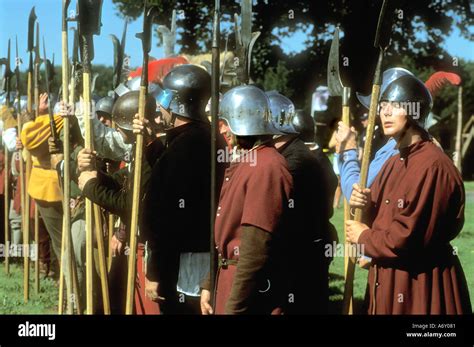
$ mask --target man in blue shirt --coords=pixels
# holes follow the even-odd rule
[[[358,184],[360,176],[360,165],[358,159],[356,136],[355,131],[343,123],[339,122],[336,138],[339,144],[339,147],[341,151],[338,162],[341,180],[341,187],[345,198],[349,201],[352,193],[353,185]],[[399,153],[398,149],[395,148],[396,142],[392,137],[376,153],[374,158],[370,164],[368,174],[367,187],[370,187],[385,162],[391,157]]]

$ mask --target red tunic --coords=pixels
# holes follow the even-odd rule
[[[239,260],[240,235],[240,227],[247,225],[257,227],[271,233],[275,232],[278,228],[282,214],[289,198],[292,187],[292,179],[285,160],[273,147],[262,146],[256,149],[256,166],[248,162],[233,163],[225,172],[225,177],[221,191],[215,226],[215,239],[217,250],[220,256],[226,259]],[[236,265],[219,268],[217,277],[215,313],[223,315],[226,302],[231,292],[233,280],[236,272]]]
[[[360,236],[359,241],[364,247],[364,252],[373,259],[369,274],[369,314],[452,314],[471,313],[470,301],[465,278],[457,256],[449,243],[461,231],[464,221],[465,192],[461,176],[449,158],[432,143],[428,141],[421,141],[401,150],[400,154],[393,157],[386,162],[371,188],[372,192],[371,228],[364,231]]]

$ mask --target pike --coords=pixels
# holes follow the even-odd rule
[[[164,57],[171,57],[175,55],[176,33],[177,26],[176,23],[176,10],[172,10],[172,15],[170,29],[164,25],[158,25],[157,31],[162,35],[164,52]]]
[[[27,83],[27,112],[30,118],[33,113],[33,78],[34,68],[33,61],[34,39],[34,28],[36,20],[35,7],[33,7],[30,12],[28,23],[28,41],[27,50],[29,54],[28,76]],[[24,202],[21,208],[22,210],[22,229],[24,243],[29,245],[30,215],[30,198],[28,193],[28,185],[32,164],[31,155],[29,151],[25,151],[26,155],[25,182],[24,188],[22,193]],[[29,296],[29,257],[25,255],[24,260],[24,303],[28,302]],[[35,280],[39,277],[39,267],[34,267],[38,272],[35,276]]]
[[[102,0],[78,0],[78,26],[80,46],[83,70],[83,114],[85,125],[85,148],[93,149],[93,137],[91,125],[91,62],[94,58],[93,35],[100,35],[101,19]],[[93,299],[93,235],[92,231],[93,225],[93,210],[92,202],[88,199],[86,199],[86,274],[86,308],[87,314],[94,314]],[[100,208],[94,204],[95,227],[99,257],[99,266],[103,301],[105,314],[110,314],[110,305],[108,291],[108,285],[106,269],[102,230],[100,219]]]
[[[68,269],[68,275],[66,281],[67,284],[66,291],[68,303],[68,314],[73,314],[73,309],[72,294],[74,290],[75,302],[79,302],[79,292],[77,287],[72,283],[77,283],[77,276],[73,253],[74,252],[71,242],[72,237],[71,232],[71,216],[69,203],[70,199],[70,161],[66,159],[70,157],[70,122],[69,117],[65,117],[63,127],[63,154],[64,158],[63,165],[64,174],[62,187],[63,189],[63,212],[62,231],[61,254],[60,279],[59,292],[58,314],[63,314],[64,275],[63,260],[66,256],[66,265]],[[67,21],[67,10],[69,6],[70,0],[63,0],[62,7],[62,97],[65,104],[69,103],[69,76],[68,41],[67,30],[68,26]],[[79,306],[77,311],[80,312]]]
[[[359,185],[361,189],[366,188],[370,158],[372,147],[372,142],[379,98],[382,81],[382,65],[384,54],[390,43],[390,36],[392,28],[392,19],[393,9],[389,4],[389,0],[384,0],[380,12],[374,43],[374,47],[379,49],[379,53],[374,75],[370,105],[366,135],[366,139],[361,166],[360,178]],[[355,257],[351,256],[348,263],[345,276],[345,283],[343,303],[343,312],[347,314],[352,314],[350,302],[353,295],[353,286],[355,267]],[[357,208],[355,212],[355,221],[361,222],[363,209]],[[352,248],[350,254],[356,254]]]
[[[126,18],[120,42],[117,37],[112,34],[110,36],[112,40],[114,47],[114,67],[113,90],[118,87],[121,82],[122,78],[123,63],[125,51],[126,36],[127,32],[128,21]]]
[[[45,75],[45,81],[46,91],[48,98],[48,107],[49,121],[51,133],[54,140],[56,142],[59,140],[56,126],[54,120],[52,100],[51,99],[50,84],[51,80],[50,79],[50,74],[49,70],[51,70],[52,66],[51,62],[47,59],[45,43],[44,36],[43,38],[43,53],[44,57],[43,58],[45,62],[45,67],[44,71]]]
[[[67,292],[67,299],[70,300],[71,296],[72,277],[70,231],[71,217],[69,204],[70,198],[70,161],[67,159],[70,158],[70,125],[69,117],[64,117],[63,132],[63,140],[64,174],[62,187],[63,189],[63,212],[62,231],[60,279],[59,292],[58,314],[63,314],[63,299],[64,273],[63,268],[64,264],[63,260],[66,255],[66,266],[68,267]],[[69,99],[68,76],[69,60],[68,62],[67,11],[69,6],[70,0],[63,0],[62,5],[62,98],[64,103],[68,104]],[[72,315],[72,306],[68,301],[68,313]]]
[[[9,157],[8,150],[6,146],[4,146],[5,159],[4,162],[4,173],[5,171],[4,180],[5,187],[4,190],[4,223],[5,241],[6,245],[9,246],[9,217],[8,219],[10,202],[9,189],[9,184],[10,186],[9,177],[10,170],[9,163]],[[10,68],[10,40],[9,38],[8,43],[7,58],[1,59],[0,64],[5,64],[5,70],[4,74],[6,85],[6,106],[9,110],[10,106],[10,93],[12,72]],[[7,251],[5,255],[5,270],[8,275],[9,271],[9,248],[7,247]]]
[[[21,102],[20,79],[20,71],[19,67],[21,63],[21,61],[18,50],[18,41],[16,36],[16,62],[15,67],[16,87],[18,104],[17,105],[17,117],[18,137],[20,137],[21,132],[22,128],[21,109]],[[22,211],[22,218],[24,217],[23,213],[23,209],[25,205],[25,193],[26,195],[25,186],[25,181],[24,164],[22,155],[21,151],[22,150],[18,151],[19,163],[19,187],[16,189],[20,189],[20,204]],[[8,256],[6,259],[6,265],[8,262]]]
[[[249,84],[249,77],[251,62],[251,56],[254,44],[260,35],[260,32],[252,32],[252,0],[242,0],[241,5],[241,28],[238,27],[238,15],[234,13],[234,20],[236,43],[236,54],[238,59],[238,63],[236,69],[238,84]]]
[[[215,245],[214,230],[215,224],[216,202],[217,195],[216,189],[217,141],[217,128],[219,105],[220,75],[220,0],[215,0],[214,16],[213,23],[212,56],[211,92],[211,190],[210,195],[211,199],[210,212],[210,255],[211,259],[210,272],[211,288],[214,288],[216,270],[214,261],[215,257]],[[214,299],[210,303],[213,306]],[[214,292],[211,297],[213,298],[215,294]]]
[[[331,96],[337,96],[342,97],[342,122],[349,127],[350,123],[350,113],[349,102],[351,90],[350,87],[344,86],[341,79],[339,68],[339,28],[337,27],[335,31],[331,45],[328,62],[327,75],[327,80],[329,92]],[[346,233],[345,221],[350,220],[350,211],[346,197],[344,200],[344,236]],[[345,246],[344,267],[346,272],[349,261],[348,253],[350,244],[345,241]],[[349,305],[349,310],[352,314],[353,304],[353,299],[351,295]]]
[[[33,80],[34,82],[34,96],[36,108],[35,111],[35,118],[40,116],[39,111],[39,101],[40,97],[39,92],[40,67],[41,63],[40,51],[39,28],[39,24],[40,23],[36,22],[36,43],[34,49],[35,53],[34,70]],[[39,235],[38,222],[39,224],[38,211],[37,207],[35,204],[34,217],[34,238],[37,246],[39,243]],[[39,276],[39,257],[37,257],[35,261],[35,293],[38,294],[40,289]],[[29,244],[25,246],[29,248]],[[47,68],[46,63],[44,68]]]
[[[127,286],[125,314],[129,315],[133,314],[135,281],[136,277],[137,231],[138,233],[138,214],[140,202],[141,168],[143,153],[143,136],[141,133],[136,135],[135,161],[133,187],[131,219],[130,244],[130,251],[128,261],[128,267]],[[148,69],[149,53],[151,49],[151,29],[154,18],[156,14],[156,7],[148,6],[148,1],[145,0],[143,19],[143,32],[135,35],[142,41],[143,59],[139,98],[139,120],[143,121],[145,117],[146,100],[148,85]]]

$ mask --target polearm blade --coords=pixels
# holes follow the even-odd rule
[[[45,75],[45,82],[46,90],[48,97],[48,109],[50,128],[53,139],[56,141],[58,140],[58,136],[53,114],[53,109],[51,97],[50,86],[49,65],[51,64],[47,58],[46,52],[45,41],[43,36],[43,58],[45,62],[45,67],[44,71]]]
[[[337,26],[336,28],[331,45],[329,56],[327,72],[328,89],[331,96],[342,96],[342,122],[349,127],[350,123],[350,111],[349,106],[350,88],[343,85],[340,74],[339,63],[339,29]],[[347,199],[343,196],[344,206],[344,235],[346,235],[346,227],[345,222],[351,219],[350,210]],[[349,262],[350,261],[347,250],[349,250],[350,245],[345,241],[344,269],[346,273]],[[353,310],[353,297],[348,298],[349,304],[348,313],[352,314]]]
[[[141,172],[141,168],[143,153],[143,134],[136,134],[136,143],[134,163],[134,173],[131,217],[130,230],[130,251],[128,261],[127,290],[126,297],[126,305],[125,314],[129,315],[133,313],[135,288],[136,270],[137,239],[138,227],[138,213],[140,205]],[[145,112],[148,83],[148,67],[149,53],[151,49],[151,28],[156,12],[156,7],[148,7],[147,1],[145,1],[143,27],[143,32],[136,35],[142,41],[143,59],[139,99],[139,119],[143,121],[145,117]]]
[[[215,249],[215,238],[214,234],[217,192],[216,184],[217,152],[217,128],[219,104],[220,76],[220,0],[215,0],[214,16],[213,23],[212,57],[211,93],[211,186],[210,197],[211,201],[210,208],[210,266],[210,288],[212,293],[211,298],[211,306],[214,306],[214,296],[215,294],[213,290],[216,276]]]
[[[19,137],[21,133],[22,127],[22,116],[21,101],[20,78],[20,71],[19,67],[21,63],[18,48],[18,41],[16,36],[16,65],[15,69],[16,83],[17,98],[18,102],[17,107],[17,115],[18,137]],[[20,190],[20,197],[21,213],[22,223],[24,220],[24,214],[23,210],[25,205],[25,180],[24,165],[23,158],[20,151],[18,151],[19,165],[19,171],[20,169],[19,178],[19,187],[16,188]],[[22,228],[24,227],[22,224]]]
[[[5,69],[6,89],[6,106],[9,108],[11,105],[11,99],[10,101],[11,93],[11,81],[12,73],[10,65],[11,49],[11,41],[9,38],[8,42],[7,57],[5,63]]]
[[[93,35],[100,35],[102,0],[78,0],[78,30],[83,71],[83,114],[85,126],[85,148],[93,149],[93,143],[91,121],[91,62],[94,56],[93,39]],[[92,202],[86,198],[86,306],[87,314],[94,314],[93,299],[93,209]],[[103,251],[103,237],[101,227],[96,225],[96,232],[99,251],[99,265],[104,307],[104,313],[110,313],[110,306],[108,294],[108,285],[106,273],[104,277],[105,261]],[[94,212],[96,219],[96,224],[100,224],[98,216],[100,210],[97,205],[94,205]]]
[[[374,47],[379,48],[379,54],[374,76],[368,120],[368,124],[366,132],[366,139],[361,166],[359,185],[363,190],[366,187],[372,146],[372,142],[375,126],[378,102],[380,94],[380,90],[382,82],[382,64],[384,54],[390,42],[390,36],[392,29],[393,13],[393,9],[389,4],[389,0],[384,0],[380,12],[374,44]],[[343,313],[351,313],[351,309],[350,302],[353,295],[353,286],[356,258],[351,256],[349,260],[346,272],[346,277],[343,302]],[[356,208],[354,221],[362,222],[362,209]],[[357,253],[353,245],[350,254],[353,255]],[[375,313],[375,305],[372,305],[373,310],[372,313]]]
[[[63,127],[63,153],[64,161],[63,168],[64,172],[62,185],[63,195],[63,214],[62,229],[64,244],[60,249],[66,253],[61,255],[60,281],[58,310],[58,314],[63,314],[63,307],[64,281],[66,284],[67,310],[68,314],[73,314],[74,304],[79,298],[78,293],[74,293],[74,301],[72,296],[73,278],[72,260],[71,233],[70,190],[70,122],[69,117],[65,117]],[[62,3],[62,99],[65,104],[69,104],[69,70],[68,47],[68,33],[67,12],[70,4],[70,0],[63,0]],[[67,277],[69,278],[64,278],[64,266],[68,268]],[[66,263],[62,260],[66,258]]]
[[[27,112],[31,117],[33,114],[34,78],[33,76],[34,72],[33,56],[34,46],[34,35],[35,23],[37,18],[35,12],[35,7],[32,7],[29,17],[28,23],[27,51],[29,54],[29,62],[27,76]],[[22,193],[24,201],[22,207],[22,229],[23,241],[26,246],[29,244],[30,234],[30,198],[28,192],[28,184],[32,165],[31,156],[29,152],[25,150],[26,156],[25,181],[24,190]],[[24,260],[24,303],[28,302],[29,296],[29,257],[25,255]]]

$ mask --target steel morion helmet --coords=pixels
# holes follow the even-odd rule
[[[307,113],[300,109],[301,110],[296,110],[295,115],[292,120],[292,123],[295,129],[299,134],[300,139],[305,142],[314,142],[316,133],[315,128],[315,123],[313,118]]]
[[[270,104],[270,108],[272,116],[272,120],[275,127],[282,132],[288,134],[297,134],[297,132],[292,124],[292,120],[295,114],[295,107],[293,103],[290,99],[276,91],[270,91],[266,93],[269,99]]]
[[[112,114],[112,118],[116,125],[122,129],[132,131],[133,117],[138,113],[139,103],[139,91],[131,91],[123,95],[118,98],[113,107]],[[156,104],[155,100],[151,94],[147,94],[146,98],[145,113],[145,118],[149,119],[149,120],[153,119],[156,113]]]
[[[432,107],[433,103],[431,95],[429,91],[423,82],[413,75],[404,75],[389,83],[379,99],[382,101],[399,102],[401,107],[405,108],[408,117],[420,127],[424,129],[425,127],[425,119],[428,115]]]
[[[408,75],[413,75],[411,72],[403,68],[395,67],[397,68],[389,68],[383,72],[382,80],[382,84],[380,90],[380,95],[383,95],[384,91],[386,90],[387,86],[395,80],[403,76]],[[371,96],[370,94],[365,96],[360,94],[361,93],[356,93],[358,99],[365,108],[370,109],[370,104]]]
[[[111,116],[114,103],[114,99],[112,97],[108,96],[102,98],[96,103],[95,108],[96,112],[102,112]]]
[[[273,135],[282,135],[283,133],[276,129],[271,120],[271,114],[269,100],[266,94],[260,89],[251,85],[243,85],[231,89],[224,94],[220,107],[220,118],[226,120],[233,134],[240,136]]]
[[[157,97],[157,102],[163,107],[177,115],[191,119],[202,120],[206,119],[205,112],[205,107],[211,95],[211,78],[208,72],[198,66],[189,64],[174,67],[163,79],[163,91]]]

